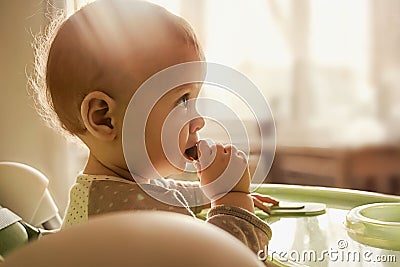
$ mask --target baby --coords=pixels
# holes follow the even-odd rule
[[[70,199],[63,225],[64,228],[87,221],[91,216],[123,210],[160,210],[180,213],[192,216],[208,205],[202,205],[204,198],[209,198],[211,208],[207,215],[207,222],[219,227],[235,236],[256,253],[266,247],[271,237],[271,231],[268,225],[254,215],[254,204],[258,205],[267,198],[260,196],[254,199],[250,193],[250,177],[245,156],[233,146],[198,141],[198,132],[206,124],[199,115],[182,125],[178,137],[180,156],[188,160],[195,160],[200,182],[185,182],[168,179],[140,176],[128,168],[123,151],[122,133],[125,113],[130,100],[137,90],[148,78],[162,70],[180,63],[204,61],[204,54],[189,24],[181,18],[170,13],[164,9],[148,2],[121,0],[99,0],[84,7],[63,22],[57,30],[49,48],[46,70],[46,93],[48,106],[55,115],[62,129],[82,140],[90,150],[88,161],[82,173],[78,177],[70,192]],[[183,171],[170,162],[165,155],[161,139],[163,123],[174,108],[190,109],[188,101],[197,99],[201,83],[189,83],[172,89],[162,96],[151,111],[147,120],[144,136],[148,156],[157,172],[163,177]],[[230,159],[244,165],[244,171],[238,182],[228,191],[220,190],[211,194],[199,194],[196,189],[212,183],[224,172]],[[156,192],[168,201],[161,202],[148,195],[148,192]],[[211,150],[215,158],[207,166],[203,166]],[[189,207],[188,202],[200,204],[196,207]]]

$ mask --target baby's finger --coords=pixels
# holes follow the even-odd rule
[[[205,140],[200,140],[198,143],[198,149],[200,153],[199,154],[199,159],[203,154],[204,156],[211,155],[213,151],[213,147],[215,147],[215,143],[210,139],[203,139]]]
[[[238,150],[235,145],[229,144],[228,144],[224,146],[224,149],[226,153],[235,154],[237,151]]]
[[[253,202],[254,202],[254,206],[255,206],[265,212],[269,214],[270,214],[270,207],[269,205],[265,205],[263,202],[252,196]]]
[[[229,144],[224,146],[226,153],[227,153],[238,158],[240,158],[244,160],[247,164],[248,160],[247,155],[241,150],[238,149],[235,145]]]
[[[200,174],[201,172],[201,165],[199,161],[197,160],[195,161],[193,161],[193,163],[196,169]]]
[[[262,202],[267,203],[274,205],[274,206],[279,205],[279,201],[268,196],[257,193],[252,193],[251,196]]]
[[[226,153],[225,149],[223,145],[219,143],[217,143],[216,146],[217,154],[219,154]]]
[[[199,157],[198,159],[199,165],[201,168],[197,170],[202,170],[208,168],[208,167],[214,160],[217,152],[217,148],[214,142],[210,139],[199,140],[198,147]]]
[[[248,158],[247,156],[243,151],[239,150],[235,153],[236,155],[236,156],[242,159],[247,163],[248,162]]]

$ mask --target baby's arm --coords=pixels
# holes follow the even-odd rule
[[[200,189],[200,181],[190,181],[178,180],[166,178],[160,179],[154,179],[150,181],[156,184],[165,188],[178,190],[184,197],[190,203],[195,203],[191,208],[194,213],[196,214],[200,213],[203,209],[207,209],[211,207],[211,203],[204,193]],[[279,205],[279,201],[268,196],[263,194],[255,193],[251,193],[251,197],[254,203],[254,206],[268,213],[270,212],[270,205],[275,205]],[[232,192],[227,194],[232,196],[236,202],[237,197]],[[268,203],[269,205],[264,205]]]
[[[199,181],[186,181],[170,179],[166,179],[154,179],[150,182],[162,187],[170,189],[178,190],[184,197],[187,202],[191,205],[190,209],[196,214],[200,213],[204,209],[211,208],[210,202],[208,199],[200,189],[200,185]]]
[[[209,211],[207,221],[221,228],[235,236],[256,253],[261,250],[265,250],[272,235],[270,227],[264,222],[254,215],[254,204],[250,192],[250,183],[251,181],[249,173],[247,159],[243,152],[239,151],[233,146],[227,146],[225,147],[220,144],[213,146],[204,141],[200,141],[199,146],[200,157],[196,165],[200,179],[200,183],[205,193],[211,199],[211,210]]]

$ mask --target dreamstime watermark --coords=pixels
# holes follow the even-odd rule
[[[360,262],[377,263],[396,263],[397,259],[396,255],[377,255],[373,252],[366,250],[361,251],[348,249],[348,242],[345,240],[338,240],[336,248],[331,248],[319,251],[310,249],[305,250],[273,251],[268,251],[268,248],[266,247],[262,250],[258,251],[257,255],[259,260],[264,261],[267,259],[268,255],[271,260],[276,259],[282,262],[294,262],[298,263],[317,262],[324,262],[324,261],[348,263]]]

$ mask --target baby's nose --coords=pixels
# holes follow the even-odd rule
[[[190,131],[191,133],[195,133],[203,128],[205,124],[203,117],[199,116],[190,121]]]

